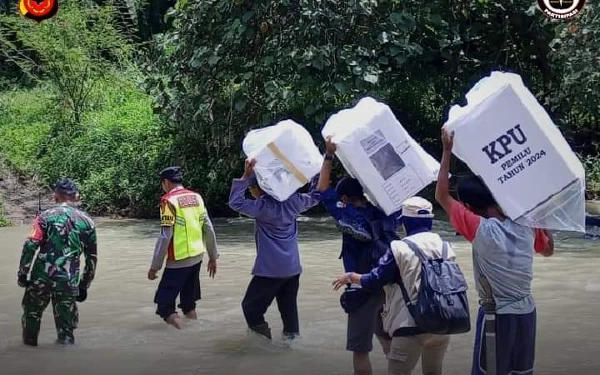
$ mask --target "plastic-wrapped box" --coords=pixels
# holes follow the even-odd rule
[[[365,97],[359,101],[355,107],[342,110],[330,117],[322,130],[323,138],[330,136],[337,147],[336,154],[349,174],[360,182],[364,189],[367,198],[389,215],[400,210],[403,201],[419,192],[436,179],[439,171],[439,163],[416,142],[402,126],[388,106],[370,97]]]
[[[448,120],[444,127],[455,132],[453,153],[483,179],[504,212],[509,218],[523,225],[554,230],[585,232],[585,172],[583,166],[547,113],[533,95],[525,86],[520,76],[510,73],[492,72],[490,76],[483,78],[466,94],[468,104],[464,107],[454,106],[450,109]]]
[[[263,191],[279,201],[285,201],[300,188],[305,185],[315,176],[319,173],[322,165],[323,159],[309,132],[302,126],[291,120],[285,120],[275,125],[250,131],[243,140],[243,150],[247,157],[256,159],[256,164],[254,170],[259,185]]]

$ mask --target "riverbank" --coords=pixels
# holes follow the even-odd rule
[[[8,225],[21,225],[28,224],[33,218],[40,207],[45,208],[49,207],[53,204],[52,199],[52,193],[48,188],[44,188],[32,178],[20,175],[13,170],[9,168],[4,160],[0,158],[0,221]]]

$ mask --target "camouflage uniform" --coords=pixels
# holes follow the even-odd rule
[[[51,300],[58,337],[58,344],[74,344],[73,330],[77,327],[78,315],[76,300],[82,301],[95,275],[97,260],[97,247],[95,225],[91,218],[73,206],[64,203],[56,207],[43,212],[34,220],[33,231],[24,244],[18,273],[19,284],[26,287],[22,303],[23,311],[22,322],[24,343],[36,346],[43,312]],[[85,269],[80,282],[80,255],[85,254]],[[38,247],[40,250],[32,267],[33,260]],[[23,281],[31,270],[30,281]]]

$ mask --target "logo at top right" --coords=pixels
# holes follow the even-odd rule
[[[548,17],[553,19],[564,20],[569,20],[573,18],[581,12],[585,5],[585,0],[537,0],[538,5],[543,13]]]

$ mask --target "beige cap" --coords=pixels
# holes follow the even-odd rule
[[[402,203],[402,217],[423,218],[432,218],[434,217],[432,204],[427,200],[421,197],[416,196],[409,198]]]

